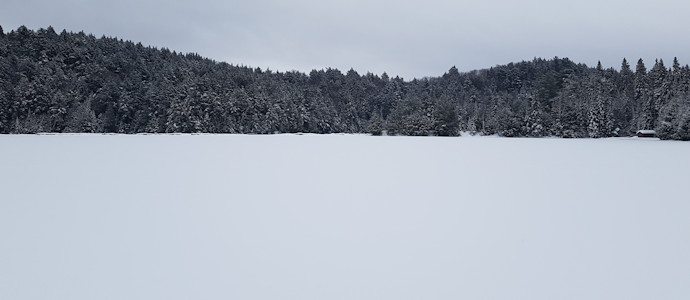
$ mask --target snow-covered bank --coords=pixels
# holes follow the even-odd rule
[[[544,139],[396,137],[337,135],[284,135],[262,136],[226,135],[0,135],[0,299],[687,299],[690,282],[690,143],[639,139]]]

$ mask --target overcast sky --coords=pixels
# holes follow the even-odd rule
[[[30,30],[53,25],[55,30],[82,31],[98,36],[107,35],[183,52],[197,52],[203,56],[226,62],[283,71],[294,70],[305,71],[333,67],[344,71],[353,68],[359,72],[387,73],[409,79],[442,74],[455,64],[462,72],[539,57],[564,57],[593,66],[599,59],[607,67],[619,67],[623,56],[633,62],[642,57],[650,68],[655,58],[662,58],[668,66],[676,55],[682,64],[690,63],[690,22],[686,15],[690,8],[690,1],[678,0],[567,0],[486,0],[482,1],[446,0],[342,0],[335,1],[313,0],[263,0],[239,1],[198,0],[194,1],[148,0],[93,1],[85,0],[4,0],[0,14],[0,23],[6,32],[25,24]]]

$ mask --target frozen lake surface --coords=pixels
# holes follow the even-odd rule
[[[608,139],[570,139],[395,137],[347,135],[0,135],[0,299],[297,299],[302,300],[373,299],[688,299],[690,295],[690,143],[630,138]]]

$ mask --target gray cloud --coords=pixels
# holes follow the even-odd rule
[[[600,59],[605,66],[618,67],[624,56],[633,62],[643,57],[650,65],[655,57],[669,60],[676,56],[684,63],[689,61],[690,40],[683,38],[690,34],[690,23],[675,12],[690,11],[690,3],[672,0],[648,1],[544,1],[540,0],[518,1],[499,0],[487,1],[399,1],[377,0],[324,1],[308,0],[289,1],[261,0],[248,2],[203,0],[191,2],[150,0],[96,1],[74,0],[60,1],[34,0],[10,0],[0,12],[0,23],[7,31],[22,25],[35,29],[52,25],[56,30],[83,31],[99,36],[107,35],[183,52],[195,52],[220,61],[284,71],[294,69],[307,72],[315,68],[335,67],[344,70],[353,68],[362,73],[369,71],[379,74],[385,72],[407,78],[442,75],[453,64],[466,71],[537,57],[569,57],[575,61],[593,65]]]

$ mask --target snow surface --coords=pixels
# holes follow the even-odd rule
[[[1,135],[0,144],[0,299],[319,299],[690,299],[690,143],[640,139],[570,139],[393,137],[347,135]]]

